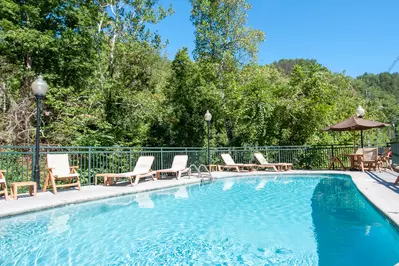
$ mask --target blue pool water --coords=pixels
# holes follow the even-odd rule
[[[0,265],[6,265],[235,265],[239,264],[248,265],[392,265],[399,262],[399,235],[390,225],[359,193],[350,179],[343,176],[300,176],[256,177],[219,180],[207,185],[194,185],[155,192],[128,196],[41,212],[0,220]]]

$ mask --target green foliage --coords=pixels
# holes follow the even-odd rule
[[[132,146],[205,146],[207,141],[207,126],[203,116],[208,109],[213,115],[210,126],[211,144],[217,146],[292,145],[338,143],[347,143],[353,140],[353,133],[325,133],[322,129],[353,115],[358,104],[366,108],[366,118],[397,123],[399,108],[396,103],[399,98],[399,73],[365,74],[355,79],[340,73],[333,73],[313,59],[283,59],[270,65],[259,66],[255,63],[260,43],[265,39],[265,33],[247,26],[247,12],[251,7],[247,0],[192,0],[191,20],[195,28],[195,41],[194,60],[191,60],[186,48],[179,50],[172,62],[163,55],[166,42],[148,26],[157,23],[173,13],[172,7],[163,7],[159,0],[43,1],[2,0],[0,7],[0,144],[32,145],[35,121],[35,103],[29,86],[38,74],[43,74],[50,87],[43,104],[41,140],[45,143],[55,145]],[[388,141],[392,133],[388,130],[375,130],[366,132],[366,141]]]
[[[194,51],[194,57],[197,59],[208,59],[212,61],[222,61],[226,54],[231,56],[239,62],[244,62],[256,59],[259,43],[264,41],[265,36],[262,31],[252,29],[247,26],[247,13],[251,6],[246,0],[190,0],[192,5],[191,19],[195,27],[196,47]]]

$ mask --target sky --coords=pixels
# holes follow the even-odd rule
[[[252,8],[248,13],[248,26],[261,30],[266,33],[266,41],[261,44],[258,59],[258,64],[266,64],[283,59],[305,58],[310,59],[315,59],[335,72],[344,72],[351,76],[357,76],[366,72],[371,73],[378,73],[387,71],[393,62],[399,55],[399,0],[247,0],[252,4]],[[161,5],[168,6],[171,2],[175,13],[151,28],[159,33],[164,39],[168,39],[169,43],[166,50],[168,56],[171,60],[179,49],[186,46],[191,53],[194,48],[194,28],[190,20],[190,14],[191,6],[188,0],[160,0]],[[392,70],[392,72],[399,72],[399,62]]]

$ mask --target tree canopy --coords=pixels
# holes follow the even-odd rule
[[[349,133],[329,134],[321,130],[327,126],[353,115],[359,103],[366,109],[366,118],[388,123],[397,122],[399,110],[396,104],[399,98],[399,73],[365,74],[356,78],[333,72],[313,59],[285,59],[261,66],[257,62],[258,47],[265,39],[266,34],[247,25],[247,14],[251,7],[247,0],[191,0],[191,20],[195,28],[195,47],[192,58],[187,48],[182,47],[171,60],[166,57],[167,41],[148,25],[158,23],[174,13],[172,6],[164,6],[157,0],[42,1],[26,1],[2,0],[0,6],[0,145],[29,145],[33,143],[35,119],[35,100],[29,86],[40,73],[51,86],[44,100],[41,122],[41,138],[44,143],[53,145],[202,146],[206,143],[206,125],[203,116],[208,109],[213,115],[211,123],[212,145],[225,146],[260,145],[295,145],[352,142],[353,136]],[[393,135],[390,130],[372,131],[365,136],[368,141],[387,141]]]

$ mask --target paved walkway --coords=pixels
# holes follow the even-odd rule
[[[189,179],[185,178],[178,180],[172,179],[142,182],[132,188],[130,185],[104,186],[100,185],[96,186],[88,186],[82,187],[81,191],[73,190],[59,191],[56,196],[49,192],[44,192],[38,193],[37,198],[23,196],[17,200],[11,200],[7,201],[0,199],[0,217],[14,215],[56,207],[83,202],[141,192],[173,187],[188,184],[199,183],[200,179],[193,177]],[[236,176],[263,175],[296,174],[314,174],[337,173],[350,175],[358,188],[371,202],[399,226],[399,186],[392,185],[398,174],[390,171],[383,171],[382,173],[374,172],[369,172],[365,173],[361,172],[337,171],[303,171],[296,170],[284,173],[268,172],[236,173],[232,172],[213,172],[214,178],[224,178]]]

